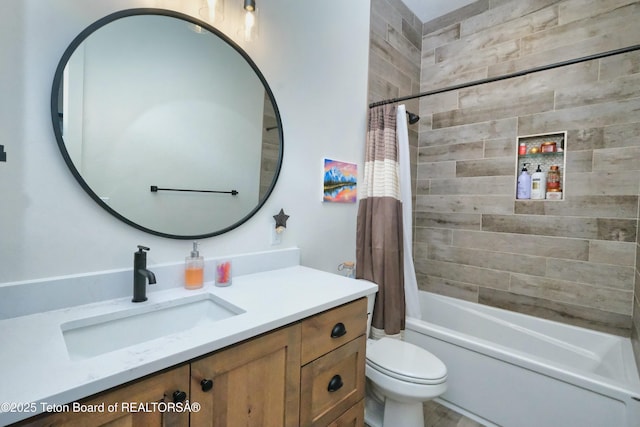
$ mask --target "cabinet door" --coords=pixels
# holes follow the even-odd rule
[[[72,426],[83,427],[90,426],[94,427],[101,426],[118,427],[122,426],[133,427],[185,427],[189,425],[189,414],[183,405],[180,410],[172,410],[178,405],[173,405],[173,396],[175,392],[185,392],[181,397],[188,399],[189,381],[189,365],[182,366],[151,376],[83,400],[78,404],[69,404],[70,411],[43,415],[19,424],[21,426]]]
[[[300,352],[300,325],[296,324],[234,346],[200,360],[191,363],[191,401],[201,403],[201,411],[191,413],[191,425],[201,427],[207,426],[220,427],[226,426],[267,427],[298,426],[299,422]]]

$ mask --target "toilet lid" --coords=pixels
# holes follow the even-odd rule
[[[446,365],[435,356],[426,350],[413,344],[399,340],[385,337],[369,343],[366,354],[369,366],[385,374],[403,381],[421,384],[439,384],[446,380],[447,374]]]

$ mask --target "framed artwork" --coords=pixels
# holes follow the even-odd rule
[[[357,164],[340,161],[324,158],[323,202],[344,203],[355,203],[357,200]]]

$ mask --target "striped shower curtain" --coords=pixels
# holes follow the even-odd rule
[[[369,124],[367,134],[364,171],[364,181],[361,186],[357,220],[356,265],[356,277],[372,281],[378,285],[379,289],[375,302],[372,321],[372,336],[399,335],[405,326],[405,305],[403,260],[402,207],[399,182],[398,146],[396,140],[396,106],[388,104],[369,109]]]

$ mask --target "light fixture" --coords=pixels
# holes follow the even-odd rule
[[[258,11],[255,4],[255,0],[244,0],[244,7],[245,13],[244,20],[244,24],[241,26],[240,31],[242,34],[245,41],[250,42],[255,40],[257,36],[258,30],[258,16],[257,18]]]
[[[202,5],[199,11],[200,17],[212,25],[220,23],[224,20],[224,0],[202,0]]]

